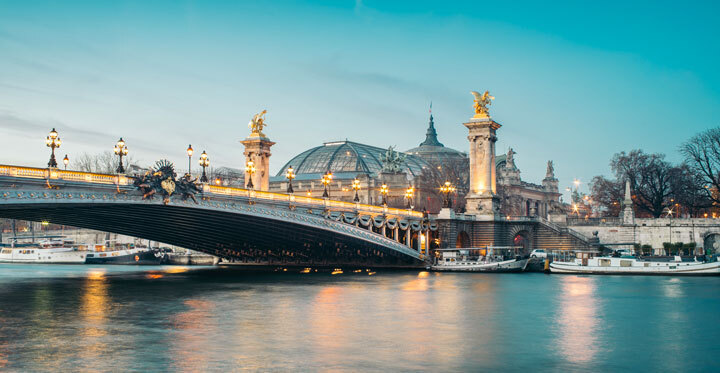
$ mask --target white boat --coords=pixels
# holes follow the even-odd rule
[[[436,263],[427,268],[434,271],[478,272],[520,272],[524,271],[528,263],[529,258],[522,258],[517,255],[518,248],[510,247],[487,247],[485,248],[449,249],[438,249],[437,251],[441,253]]]
[[[720,262],[718,262],[716,257],[709,261],[700,261],[695,258],[691,261],[685,260],[684,262],[680,256],[676,256],[671,259],[639,258],[628,256],[621,257],[597,257],[586,259],[577,259],[567,262],[552,262],[549,267],[551,273],[601,274],[626,274],[649,275],[720,275]]]
[[[41,263],[64,264],[84,264],[86,259],[87,251],[78,250],[72,241],[64,240],[48,240],[35,244],[17,244],[13,241],[9,246],[5,246],[0,249],[0,263]]]

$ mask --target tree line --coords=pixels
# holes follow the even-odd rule
[[[701,132],[679,146],[679,150],[684,159],[680,164],[673,164],[665,159],[665,154],[657,153],[649,154],[639,149],[615,154],[610,162],[613,177],[595,176],[590,183],[591,196],[599,214],[617,216],[621,210],[624,197],[625,182],[630,181],[633,206],[638,216],[658,217],[679,214],[700,217],[716,211],[720,200],[718,192],[720,188],[720,127]]]

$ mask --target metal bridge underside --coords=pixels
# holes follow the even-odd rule
[[[419,267],[424,264],[417,259],[382,245],[332,231],[300,224],[219,210],[201,209],[180,206],[153,204],[121,203],[106,204],[68,203],[57,204],[49,203],[19,203],[0,206],[0,217],[33,221],[48,221],[52,223],[116,233],[174,245],[210,254],[236,262],[251,264],[293,266],[364,266]]]

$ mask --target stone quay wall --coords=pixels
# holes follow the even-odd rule
[[[622,220],[615,218],[595,218],[586,220],[574,220],[568,219],[567,223],[569,228],[587,237],[593,237],[593,233],[597,231],[600,244],[626,244],[611,247],[632,249],[634,243],[652,246],[655,254],[663,255],[663,242],[669,242],[696,243],[698,248],[708,249],[707,245],[712,245],[716,242],[720,242],[720,219],[700,218],[660,218],[656,219],[648,218],[638,218],[634,220],[634,224],[622,224]]]

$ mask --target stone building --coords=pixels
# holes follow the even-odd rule
[[[358,179],[360,186],[358,196],[361,203],[382,204],[381,186],[385,184],[388,188],[387,202],[389,207],[408,207],[408,201],[414,209],[438,213],[443,204],[439,188],[447,178],[455,185],[458,193],[452,196],[453,206],[458,211],[464,211],[464,197],[469,187],[469,163],[468,154],[445,146],[439,141],[433,117],[431,112],[424,140],[416,147],[397,154],[403,158],[398,170],[389,170],[383,159],[395,150],[346,140],[326,143],[304,151],[290,159],[275,176],[270,177],[269,191],[285,193],[288,187],[286,174],[289,167],[293,168],[295,176],[293,187],[295,193],[321,198],[324,192],[322,177],[328,170],[334,176],[328,186],[330,198],[350,202],[354,200],[353,180]],[[500,216],[546,216],[558,205],[560,193],[552,169],[540,185],[523,181],[513,159],[513,150],[507,154],[496,157],[497,193],[501,205]],[[406,197],[408,188],[413,188],[413,197],[409,202]]]

